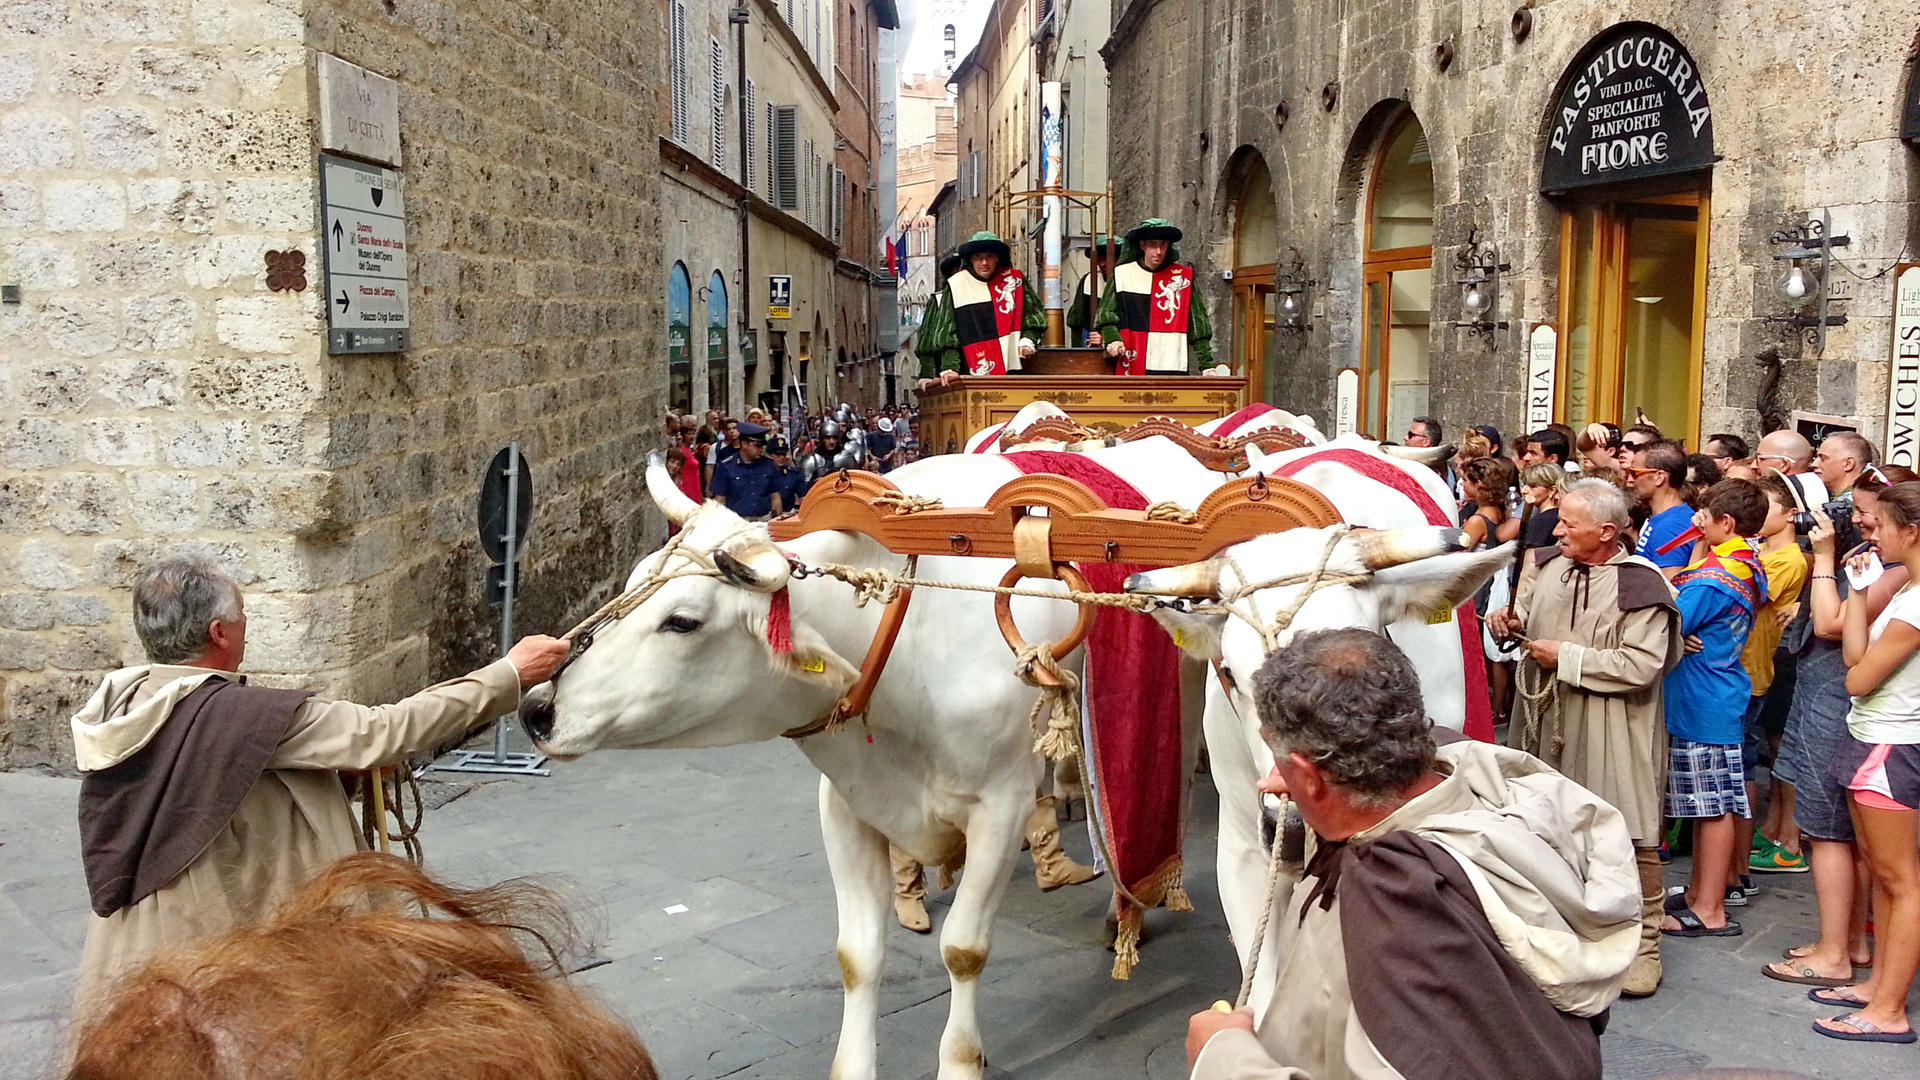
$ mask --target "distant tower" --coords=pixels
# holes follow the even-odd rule
[[[942,75],[951,75],[956,65],[956,34],[953,23],[948,23],[944,25],[943,35],[944,47]]]

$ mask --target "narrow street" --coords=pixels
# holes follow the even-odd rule
[[[565,887],[595,943],[580,978],[638,1027],[666,1078],[823,1078],[830,1066],[841,1014],[834,907],[815,811],[817,773],[785,743],[699,751],[609,752],[557,767],[550,778],[483,782],[427,815],[423,833],[430,869],[463,883],[483,883],[520,875],[549,875]],[[980,1003],[990,1076],[1042,1080],[1181,1080],[1186,1017],[1234,990],[1237,974],[1211,872],[1215,803],[1202,775],[1193,809],[1187,878],[1195,913],[1153,912],[1134,978],[1116,983],[1101,943],[1105,882],[1041,895],[1024,862],[1001,910]],[[1603,1044],[1609,1080],[1706,1067],[1770,1067],[1851,1080],[1909,1080],[1916,1070],[1911,1047],[1836,1044],[1812,1034],[1810,1021],[1824,1013],[1798,989],[1761,978],[1759,965],[1802,940],[1813,921],[1811,883],[1805,875],[1777,875],[1738,917],[1748,929],[1743,938],[1669,942],[1666,983],[1656,997],[1618,1004]],[[0,775],[0,1080],[53,1076],[87,914],[73,811],[79,781],[18,773]],[[893,930],[883,988],[880,1069],[884,1077],[930,1077],[946,1012],[947,979],[934,938]],[[1064,837],[1077,858],[1088,859],[1086,833],[1077,823]],[[430,783],[430,800],[462,789]],[[1686,864],[1676,861],[1668,880],[1683,881]],[[945,903],[929,904],[938,927]]]

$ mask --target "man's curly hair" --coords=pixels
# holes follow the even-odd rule
[[[1345,628],[1302,633],[1268,658],[1254,678],[1254,695],[1265,738],[1278,756],[1298,753],[1312,761],[1361,804],[1375,805],[1390,802],[1434,766],[1435,746],[1416,673],[1404,653],[1387,638],[1363,629]]]

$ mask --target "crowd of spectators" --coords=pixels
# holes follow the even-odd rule
[[[1908,551],[1920,558],[1920,485],[1908,468],[1876,464],[1873,445],[1852,430],[1829,433],[1816,446],[1795,431],[1771,431],[1754,444],[1731,432],[1711,435],[1694,451],[1649,423],[1546,428],[1506,442],[1492,426],[1465,427],[1447,439],[1438,420],[1422,416],[1405,433],[1408,446],[1452,445],[1456,452],[1437,468],[1458,499],[1460,524],[1475,547],[1518,539],[1528,549],[1474,601],[1483,618],[1492,710],[1519,744],[1589,786],[1632,802],[1629,763],[1598,760],[1652,750],[1659,835],[1646,837],[1648,861],[1691,847],[1690,883],[1662,890],[1657,863],[1647,879],[1650,938],[1737,936],[1744,930],[1728,910],[1745,906],[1770,874],[1812,872],[1818,903],[1818,935],[1761,969],[1768,978],[1812,987],[1810,998],[1845,1011],[1813,1025],[1824,1036],[1852,1040],[1913,1042],[1904,1004],[1920,960],[1920,664],[1920,595],[1909,589]],[[1667,582],[1669,593],[1646,602],[1672,611],[1672,655],[1657,657],[1667,638],[1637,643],[1627,631],[1631,573],[1595,641],[1541,640],[1542,606],[1528,604],[1564,587],[1577,607],[1596,567],[1648,565]],[[1645,748],[1621,731],[1588,733],[1551,711],[1578,693],[1619,695],[1626,705],[1593,713],[1596,725],[1623,728],[1634,711],[1652,702],[1660,726]],[[1656,952],[1629,990],[1652,994],[1660,971]],[[1561,499],[1580,497],[1577,516],[1562,518]],[[1575,742],[1610,748],[1590,758]]]
[[[738,419],[713,408],[702,414],[667,411],[663,433],[667,468],[685,494],[699,502],[724,491],[714,488],[717,468],[740,457],[742,444],[754,439],[742,435],[742,425],[763,431],[765,452],[796,496],[784,502],[783,513],[797,510],[800,496],[822,474],[840,468],[861,468],[884,473],[918,458],[920,449],[915,430],[918,412],[903,406],[887,406],[865,411],[843,404],[831,412],[810,412],[782,420],[755,406]]]

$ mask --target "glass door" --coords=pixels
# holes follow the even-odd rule
[[[1233,313],[1235,330],[1234,353],[1230,361],[1235,372],[1248,378],[1249,400],[1264,400],[1266,396],[1266,372],[1268,355],[1274,343],[1275,311],[1275,291],[1272,266],[1260,268],[1236,269],[1233,290]]]

